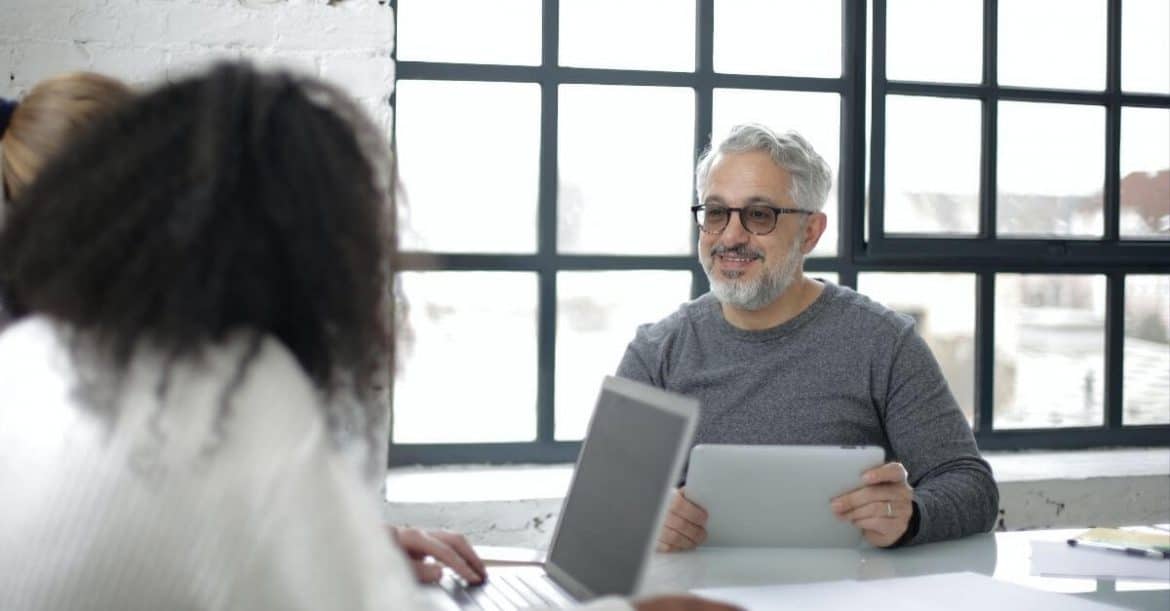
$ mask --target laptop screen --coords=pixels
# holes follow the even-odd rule
[[[697,402],[626,380],[610,379],[604,384],[575,473],[547,561],[596,595],[632,595],[657,528],[666,489],[678,476],[680,449],[690,441],[691,421],[697,412]],[[656,405],[665,402],[674,405],[673,409],[664,409]]]

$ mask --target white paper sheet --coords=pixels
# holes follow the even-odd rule
[[[1086,577],[1122,579],[1143,579],[1170,582],[1170,560],[1132,556],[1116,551],[1069,546],[1064,541],[1032,541],[1031,574],[1037,576]]]
[[[904,611],[936,611],[941,608],[950,611],[987,611],[991,609],[1060,609],[1064,611],[1088,611],[1110,609],[1114,607],[1069,595],[1040,591],[973,573],[950,573],[914,577],[859,581],[838,581],[804,584],[702,589],[694,590],[694,594],[738,605],[751,611],[791,609],[843,609],[871,611],[895,610]]]

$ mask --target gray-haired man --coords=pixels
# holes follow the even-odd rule
[[[641,326],[622,359],[617,374],[701,399],[703,407],[695,443],[879,445],[893,461],[865,473],[856,490],[826,502],[826,510],[855,525],[872,545],[889,546],[953,538],[992,529],[998,510],[998,493],[989,466],[980,456],[972,434],[925,342],[915,333],[912,320],[845,288],[804,277],[802,260],[816,245],[828,222],[822,210],[831,186],[830,170],[822,158],[797,133],[776,134],[761,125],[739,125],[701,157],[696,167],[696,188],[700,204],[692,209],[700,228],[698,252],[712,289],[658,323]],[[685,488],[676,493],[658,544],[661,551],[689,549],[705,541],[707,512],[685,498]]]

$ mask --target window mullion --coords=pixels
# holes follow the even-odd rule
[[[996,193],[997,177],[996,172],[998,108],[997,68],[998,26],[996,0],[985,0],[983,20],[983,84],[987,93],[982,99],[983,106],[982,145],[981,158],[980,216],[979,237],[993,241],[997,234],[997,202]]]
[[[1117,272],[1107,274],[1105,325],[1105,372],[1104,379],[1105,389],[1104,406],[1106,411],[1105,418],[1106,428],[1113,430],[1121,429],[1123,424],[1124,378],[1125,293],[1126,274]]]
[[[995,274],[991,272],[983,272],[976,275],[975,360],[975,431],[981,433],[988,433],[994,431],[994,409],[995,405],[994,386],[995,351]]]
[[[887,94],[886,61],[886,23],[887,9],[885,0],[874,0],[872,22],[873,32],[871,77],[872,95],[871,107],[870,160],[868,251],[875,254],[880,253],[884,240],[885,139],[886,133],[885,98]]]
[[[696,0],[696,22],[695,103],[694,159],[697,160],[710,139],[713,126],[713,95],[714,81],[713,58],[714,0]],[[709,291],[707,279],[700,266],[696,263],[692,276],[691,298],[695,298]],[[691,244],[698,244],[698,228],[693,226]],[[699,204],[696,197],[694,203]]]
[[[838,223],[838,272],[850,274],[855,283],[857,254],[864,251],[865,180],[866,82],[866,3],[843,1],[843,57],[845,92],[842,101],[841,130],[839,191],[842,195]]]
[[[537,442],[552,443],[555,433],[555,375],[557,300],[556,270],[557,232],[558,94],[557,73],[559,38],[559,2],[555,0],[544,0],[542,14],[541,117],[538,231],[538,262],[539,270],[538,327],[537,426]]]
[[[1121,131],[1120,83],[1121,43],[1121,0],[1108,0],[1106,83],[1105,163],[1105,181],[1103,194],[1104,236],[1107,241],[1119,240],[1120,202],[1119,187],[1120,183],[1119,166]]]

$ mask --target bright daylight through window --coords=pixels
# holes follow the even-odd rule
[[[395,112],[401,254],[396,266],[399,348],[394,387],[393,462],[569,461],[575,456],[602,376],[612,373],[639,324],[658,320],[708,289],[695,252],[693,163],[705,146],[736,123],[755,122],[804,134],[831,165],[835,181],[826,206],[829,227],[804,266],[807,274],[851,287],[914,318],[984,449],[1162,444],[1170,433],[1170,129],[1170,4],[1163,0],[889,0],[809,2],[781,0],[397,0]]]

